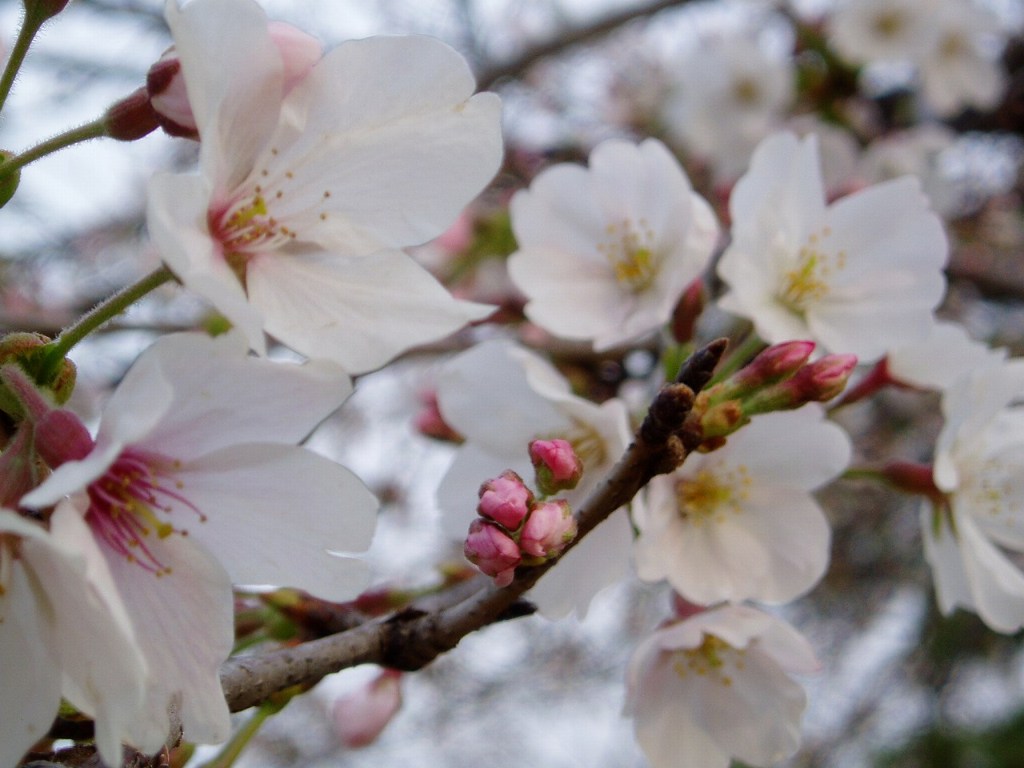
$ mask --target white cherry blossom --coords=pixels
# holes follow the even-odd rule
[[[948,615],[958,606],[976,612],[986,624],[996,631],[1012,633],[1024,626],[1024,574],[1015,560],[1024,550],[1024,406],[1018,404],[1024,393],[1024,360],[995,361],[960,379],[943,394],[943,409],[947,421],[938,440],[934,471],[935,485],[948,496],[948,508],[936,510],[926,506],[921,514],[926,556],[932,568],[939,608]]]
[[[646,502],[635,519],[640,532],[633,551],[639,577],[651,581],[666,579],[675,591],[692,603],[706,605],[724,601],[756,600],[773,603],[785,603],[808,591],[823,576],[829,560],[831,535],[827,520],[811,493],[845,469],[851,453],[850,440],[841,428],[824,419],[822,409],[812,403],[798,410],[760,415],[729,438],[725,446],[709,453],[691,455],[675,473],[654,477],[646,488]]]
[[[807,701],[804,689],[788,675],[813,673],[819,667],[809,643],[784,621],[746,606],[724,605],[659,629],[637,647],[629,666],[626,712],[634,717],[636,738],[653,768],[674,768],[684,763],[688,768],[728,768],[732,757],[755,766],[772,765],[794,754],[800,744],[800,720]]]
[[[0,660],[0,765],[15,765],[31,746],[46,735],[56,715],[62,696],[95,720],[96,744],[103,759],[110,765],[121,765],[123,741],[133,741],[138,748],[156,752],[166,734],[152,734],[141,742],[131,724],[144,696],[147,666],[135,639],[132,626],[99,548],[72,501],[62,502],[50,517],[49,529],[12,511],[0,508]]]
[[[684,171],[668,150],[657,140],[649,139],[637,145],[621,140],[608,140],[591,152],[589,170],[573,164],[559,164],[540,173],[527,191],[517,192],[510,205],[511,224],[520,247],[507,262],[511,278],[529,299],[524,311],[533,322],[560,337],[593,341],[594,349],[603,350],[643,337],[667,323],[685,288],[705,270],[719,233],[716,220],[708,204],[692,190]]]
[[[534,439],[562,438],[571,442],[585,469],[578,487],[562,496],[574,506],[581,502],[622,455],[631,437],[627,412],[623,403],[615,398],[599,405],[573,395],[566,380],[551,365],[533,353],[508,342],[497,340],[483,343],[449,360],[437,374],[437,402],[446,422],[466,438],[438,490],[438,500],[444,515],[444,527],[453,537],[464,538],[477,505],[477,491],[481,484],[510,468],[526,479],[534,475],[527,446]],[[583,615],[596,592],[628,575],[632,531],[625,511],[618,511],[564,556],[552,578],[542,579],[530,593],[542,612],[553,619],[574,610]]]
[[[730,182],[743,172],[755,147],[766,136],[779,128],[794,97],[795,73],[791,56],[772,55],[752,34],[732,33],[704,37],[673,69],[674,85],[666,97],[663,116],[668,133],[690,152],[711,164],[717,179]]]
[[[916,178],[907,177],[869,187],[829,204],[826,199],[814,136],[799,140],[791,133],[780,133],[767,138],[757,149],[748,172],[739,181],[731,194],[732,241],[718,265],[718,274],[730,287],[719,303],[723,309],[750,319],[760,337],[771,344],[793,339],[813,339],[831,352],[855,354],[863,364],[878,360],[887,350],[925,338],[933,322],[933,313],[945,290],[944,266],[949,248],[940,219],[930,210]]]
[[[84,457],[60,464],[43,484],[22,498],[21,505],[37,508],[58,502],[65,494],[84,492],[89,496],[82,510],[126,606],[149,669],[144,706],[139,707],[133,727],[147,739],[169,732],[167,705],[176,700],[187,738],[199,742],[223,741],[230,734],[230,723],[217,672],[233,646],[232,583],[292,585],[329,599],[349,599],[365,584],[366,568],[357,558],[337,556],[365,549],[372,533],[376,500],[347,469],[295,445],[348,397],[352,383],[336,364],[320,361],[294,367],[248,356],[239,333],[213,339],[195,333],[164,336],[139,357],[106,404],[93,447]]]
[[[326,54],[301,81],[284,93],[282,56],[270,37],[264,13],[253,0],[196,0],[181,8],[171,0],[166,9],[201,142],[199,174],[159,175],[151,183],[147,218],[150,232],[168,266],[186,287],[201,295],[244,332],[253,350],[264,351],[264,331],[306,356],[332,358],[354,373],[374,369],[413,345],[439,338],[490,312],[486,306],[457,301],[401,249],[439,236],[496,172],[502,155],[499,100],[492,93],[473,96],[474,82],[466,62],[450,47],[427,37],[381,37],[345,42]]]

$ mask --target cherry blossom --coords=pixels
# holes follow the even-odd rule
[[[105,562],[76,505],[78,501],[63,501],[50,517],[48,530],[37,522],[0,508],[0,659],[0,712],[0,765],[15,765],[31,746],[46,735],[56,715],[62,696],[95,720],[97,748],[109,765],[121,765],[122,741],[133,741],[139,748],[156,752],[167,733],[150,734],[148,740],[130,725],[142,701],[148,668],[134,637],[132,626]]]
[[[909,176],[873,186],[827,204],[814,136],[799,140],[791,133],[779,133],[765,140],[756,151],[749,172],[740,179],[731,195],[732,241],[718,265],[718,274],[730,287],[719,303],[723,309],[751,319],[759,336],[771,343],[803,338],[814,339],[830,351],[852,353],[864,364],[878,360],[887,350],[925,338],[945,289],[943,270],[949,248],[940,219],[930,210],[917,180]]]
[[[846,468],[851,451],[849,438],[841,428],[825,420],[820,406],[808,405],[798,410],[760,415],[730,437],[724,447],[706,454],[694,454],[675,472],[653,478],[646,491],[646,502],[636,520],[640,533],[633,552],[639,577],[652,581],[666,578],[672,587],[690,602],[707,605],[725,600],[738,601],[750,599],[784,604],[809,590],[821,578],[829,562],[830,526],[810,493]]]
[[[624,404],[615,398],[598,405],[571,394],[568,382],[549,364],[531,352],[502,340],[484,342],[448,361],[437,374],[438,402],[445,421],[466,437],[437,492],[445,528],[453,537],[462,539],[476,508],[477,489],[483,480],[510,468],[521,476],[530,476],[532,468],[528,447],[532,440],[559,438],[569,441],[585,467],[579,484],[564,495],[574,510],[621,456],[630,440],[629,420]],[[616,512],[564,556],[558,567],[558,578],[542,579],[531,593],[544,615],[556,618],[574,610],[584,615],[594,594],[627,575],[632,534],[629,520],[623,512]]]
[[[251,0],[196,0],[182,8],[170,1],[166,11],[201,141],[199,174],[161,174],[151,182],[147,218],[150,232],[169,268],[186,287],[202,295],[243,332],[254,351],[265,351],[264,331],[306,356],[334,359],[352,373],[375,369],[412,345],[439,338],[490,312],[485,306],[454,300],[440,284],[400,249],[438,236],[492,177],[501,161],[500,102],[492,93],[473,96],[474,82],[466,62],[449,46],[428,37],[382,37],[346,42],[324,55],[304,78],[285,94],[282,58],[269,33],[265,13]]]
[[[830,21],[830,42],[841,55],[850,61],[858,64],[909,59],[915,62],[923,59],[933,42],[934,37],[932,16],[940,2],[933,0],[849,0],[837,8]]]
[[[794,97],[795,74],[791,58],[770,53],[754,35],[736,32],[704,37],[694,49],[673,68],[676,82],[665,100],[664,117],[667,131],[689,151],[710,163],[718,180],[731,182],[744,171],[755,146],[770,133],[779,128]]]
[[[573,164],[559,164],[540,173],[527,191],[517,192],[510,204],[511,223],[520,248],[508,260],[509,275],[529,299],[525,311],[530,320],[559,337],[592,341],[595,349],[603,350],[640,338],[666,324],[686,287],[705,270],[718,236],[718,226],[708,204],[692,191],[687,177],[669,151],[658,141],[650,138],[637,146],[622,140],[608,140],[592,150],[589,170]]]
[[[794,754],[800,743],[800,719],[807,700],[802,687],[788,675],[814,672],[819,666],[807,641],[784,621],[746,606],[728,605],[699,613],[659,629],[638,646],[629,664],[626,712],[634,718],[637,739],[653,768],[667,768],[680,765],[680,755],[685,755],[688,768],[728,768],[732,757],[757,767],[773,764]]]
[[[921,514],[926,556],[931,566],[940,610],[949,615],[957,606],[976,612],[986,624],[996,631],[1012,633],[1024,626],[1024,575],[1013,558],[1024,550],[1024,407],[1017,404],[1024,393],[1024,362],[994,360],[947,388],[942,400],[946,422],[937,444],[934,472],[935,485],[947,494],[948,506],[938,509],[925,507]]]
[[[217,672],[233,646],[232,583],[293,585],[330,599],[348,599],[365,583],[365,567],[358,559],[338,555],[366,549],[372,532],[376,502],[360,481],[343,467],[294,445],[342,403],[352,389],[349,379],[336,364],[322,361],[294,367],[246,356],[245,341],[238,333],[212,339],[195,333],[164,336],[140,356],[106,404],[94,444],[83,453],[72,440],[69,455],[40,486],[22,498],[22,506],[42,508],[71,493],[86,491],[85,520],[97,541],[130,616],[134,632],[150,669],[145,698],[134,725],[144,734],[168,735],[168,704],[178,700],[181,720],[190,741],[213,742],[226,740],[231,728]]]

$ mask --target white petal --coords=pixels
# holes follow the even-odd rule
[[[249,442],[296,443],[302,440],[325,418],[338,408],[352,391],[351,381],[341,368],[327,361],[311,361],[302,365],[283,364],[249,356],[243,339],[236,332],[213,338],[197,333],[181,333],[163,337],[143,353],[119,386],[114,397],[132,397],[143,400],[148,382],[133,374],[139,367],[156,367],[171,387],[172,397],[165,418],[137,444],[168,457],[185,460],[231,445]],[[104,420],[112,409],[108,407],[104,413]]]
[[[206,299],[236,327],[244,333],[251,348],[259,354],[266,352],[262,317],[249,303],[242,285],[223,257],[221,248],[211,236],[207,222],[211,200],[210,183],[198,176],[186,175],[158,174],[150,181],[147,209],[147,224],[149,232],[165,263],[185,287]]]
[[[150,672],[143,704],[135,714],[135,728],[147,731],[158,729],[169,733],[168,707],[177,701],[186,740],[202,743],[217,743],[227,739],[231,731],[229,713],[220,684],[219,669],[231,651],[234,633],[233,598],[229,578],[220,565],[199,545],[178,534],[147,541],[155,556],[173,572],[159,577],[104,546],[104,552],[126,606],[134,621],[136,639],[146,659]]]
[[[0,594],[0,678],[0,765],[11,766],[17,765],[28,749],[47,734],[60,704],[60,670],[53,649],[54,631],[51,608],[37,583],[35,588],[19,563],[14,563],[9,578],[4,585],[5,591]],[[7,557],[6,553],[0,553],[0,558]]]
[[[258,4],[244,0],[194,0],[180,9],[176,0],[168,0],[166,14],[185,79],[190,103],[201,137],[201,161],[208,177],[219,180],[221,192],[233,189],[248,175],[256,155],[262,148],[277,122],[283,90],[283,67],[280,55],[269,34],[267,17]]]
[[[284,106],[286,118],[270,142],[261,164],[278,182],[289,171],[296,182],[294,189],[284,180],[285,198],[274,206],[275,216],[299,234],[301,239],[344,254],[361,253],[351,248],[353,232],[363,244],[377,242],[373,250],[418,244],[439,235],[492,178],[501,162],[500,101],[492,94],[472,95],[474,81],[464,58],[442,42],[428,37],[377,37],[343,43],[326,55],[306,78],[289,93]]]
[[[366,582],[366,568],[360,561],[329,554],[333,552],[361,552],[369,545],[374,526],[377,501],[360,480],[344,467],[304,449],[291,446],[249,444],[231,447],[200,458],[181,469],[181,494],[206,515],[205,523],[196,522],[194,513],[179,507],[181,517],[174,519],[176,526],[182,522],[193,538],[219,557],[234,583],[290,586],[304,589],[326,599],[350,599]]]
[[[266,317],[266,331],[305,356],[333,360],[353,374],[378,368],[412,346],[437,340],[492,312],[490,307],[456,300],[424,269],[402,252],[384,251],[362,259],[330,260],[269,255],[250,263],[248,285],[250,298]]]

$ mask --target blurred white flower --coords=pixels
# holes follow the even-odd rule
[[[534,476],[528,444],[535,439],[561,438],[570,442],[585,466],[579,486],[563,495],[576,508],[623,454],[631,438],[628,415],[622,402],[614,398],[599,405],[573,395],[567,381],[550,364],[531,352],[503,340],[483,343],[451,359],[437,374],[437,402],[445,421],[466,438],[438,490],[438,501],[443,512],[445,529],[455,538],[464,538],[477,506],[480,484],[509,468],[528,480]],[[618,511],[591,533],[563,557],[551,578],[542,578],[530,594],[544,614],[555,619],[575,609],[579,615],[585,614],[592,597],[603,588],[625,577],[630,571],[631,526],[625,511]]]
[[[728,768],[733,757],[756,767],[773,764],[793,755],[800,744],[800,720],[807,701],[803,688],[790,677],[789,673],[804,674],[815,671],[819,665],[808,642],[784,621],[746,606],[727,605],[699,613],[660,629],[638,646],[629,665],[626,711],[634,717],[636,737],[653,768]]]
[[[953,179],[945,170],[943,164],[943,156],[953,145],[957,135],[952,130],[940,124],[924,123],[905,130],[886,135],[874,140],[865,150],[860,162],[859,173],[867,184],[876,183],[912,174],[917,177],[934,210],[943,217],[949,217],[961,211],[963,204],[963,194]]]
[[[726,601],[756,600],[784,604],[809,590],[824,574],[830,555],[830,528],[811,492],[845,470],[850,457],[850,440],[842,429],[824,418],[823,410],[813,403],[798,410],[760,415],[729,438],[725,446],[709,453],[692,455],[675,473],[653,477],[646,490],[646,502],[635,520],[640,532],[633,551],[639,577],[651,581],[666,578],[673,589],[690,602],[703,605]]]
[[[934,473],[935,485],[949,496],[947,509],[922,508],[921,517],[926,556],[932,569],[940,610],[949,615],[957,606],[976,612],[991,629],[1010,634],[1024,626],[1024,574],[1017,563],[1024,550],[1024,406],[1017,404],[1024,393],[1024,360],[995,361],[960,379],[943,394],[943,407],[946,423],[937,443]]]
[[[870,187],[827,205],[814,136],[799,140],[791,133],[779,133],[765,140],[756,151],[749,172],[740,179],[731,195],[732,241],[718,265],[718,274],[730,287],[719,303],[723,309],[751,319],[760,337],[771,344],[794,339],[812,339],[833,353],[853,353],[864,363],[876,361],[888,350],[926,337],[933,322],[933,312],[945,290],[944,266],[949,246],[940,220],[930,209],[917,180],[910,176]]]
[[[908,346],[897,348],[889,352],[886,363],[888,374],[900,382],[921,388],[945,391],[961,379],[975,371],[998,363],[1006,358],[1006,350],[994,348],[970,338],[962,326],[949,322],[937,322],[924,340]]]
[[[147,218],[150,232],[168,266],[187,288],[203,296],[244,333],[254,351],[265,350],[264,331],[306,356],[333,359],[354,374],[376,368],[413,345],[439,338],[490,312],[489,307],[455,300],[430,274],[399,249],[439,236],[497,171],[502,155],[499,99],[492,94],[473,95],[474,81],[465,59],[440,41],[424,37],[381,37],[346,42],[326,54],[300,82],[284,94],[282,56],[271,39],[263,10],[252,0],[196,0],[179,9],[174,1],[166,9],[201,141],[199,174],[162,174],[151,182]]]
[[[998,59],[1002,46],[997,22],[990,12],[970,0],[941,0],[928,17],[935,26],[935,39],[919,66],[923,98],[939,116],[950,117],[966,107],[974,107],[983,110],[991,108],[997,104],[1005,85],[1003,72]]]
[[[705,38],[675,67],[675,82],[666,99],[663,116],[666,130],[690,152],[711,164],[718,181],[731,182],[743,172],[756,145],[766,136],[780,126],[795,95],[795,73],[791,56],[771,55],[753,35],[735,33]]]
[[[847,0],[836,8],[829,22],[830,41],[840,55],[856,65],[882,61],[909,60],[915,62],[922,61],[935,41],[933,16],[942,0]]]
[[[529,299],[524,311],[533,322],[560,337],[590,340],[599,351],[643,337],[666,323],[687,286],[705,270],[720,231],[710,206],[692,190],[684,171],[668,150],[658,141],[650,138],[638,146],[622,140],[608,140],[592,150],[589,170],[573,164],[560,164],[539,174],[528,190],[517,192],[510,204],[511,224],[520,247],[507,262],[511,278]]]

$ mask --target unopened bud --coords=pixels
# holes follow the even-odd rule
[[[13,171],[0,175],[0,209],[7,204],[17,191],[20,181],[20,168]],[[0,168],[4,160],[14,157],[14,153],[4,150],[0,150]]]
[[[880,473],[890,485],[902,491],[924,496],[936,502],[941,502],[945,497],[943,491],[939,489],[934,480],[934,470],[931,465],[900,461],[893,461],[884,465]]]
[[[69,461],[82,460],[93,450],[94,442],[87,428],[75,414],[65,409],[57,409],[48,412],[36,421],[35,445],[40,457],[53,469]]]
[[[545,496],[576,488],[580,480],[583,472],[583,465],[571,443],[563,439],[554,439],[550,440],[534,440],[529,445],[529,454],[536,473],[537,488]]]
[[[146,88],[139,88],[133,93],[110,106],[105,115],[105,127],[107,137],[123,141],[132,141],[140,139],[160,127],[160,117],[153,108]]]
[[[519,547],[511,537],[495,524],[477,518],[471,523],[464,547],[465,557],[473,563],[485,574],[494,578],[497,587],[504,587],[511,583],[515,569],[521,562]]]
[[[702,279],[697,278],[687,287],[674,310],[671,322],[671,329],[673,337],[678,344],[685,344],[693,339],[697,321],[704,310],[705,302],[704,285]]]
[[[765,349],[745,366],[728,378],[708,389],[705,393],[710,403],[715,403],[732,399],[744,399],[753,395],[759,390],[771,386],[794,376],[809,359],[815,347],[813,341],[790,341],[773,345]]]
[[[463,436],[447,423],[440,411],[435,390],[429,390],[420,393],[419,397],[422,407],[414,419],[414,425],[418,432],[428,437],[447,442],[460,443],[464,442]]]
[[[361,748],[373,743],[399,710],[402,704],[401,687],[401,671],[385,669],[373,680],[361,688],[337,700],[334,705],[334,724],[342,741],[348,748]]]
[[[844,389],[857,362],[856,356],[848,354],[826,356],[802,368],[792,377],[772,387],[762,390],[744,402],[744,412],[747,416],[771,411],[795,409],[808,402],[824,402],[840,394]]]
[[[516,531],[526,517],[533,502],[533,495],[520,476],[512,470],[506,470],[499,477],[489,480],[482,484],[479,490],[480,501],[476,509],[480,515],[498,523],[509,531]]]
[[[24,0],[24,6],[28,17],[38,24],[49,19],[63,11],[71,0]]]
[[[556,500],[539,504],[532,510],[520,536],[519,546],[523,553],[536,558],[550,559],[560,554],[564,549],[576,536],[578,531],[577,524],[567,500]]]
[[[48,367],[49,338],[41,334],[29,332],[13,332],[0,338],[0,365],[8,363],[18,363],[26,370],[38,374],[41,369]],[[47,377],[49,381],[44,383],[53,396],[57,404],[63,404],[70,396],[75,386],[77,370],[73,362],[65,358],[58,361],[54,372]]]

